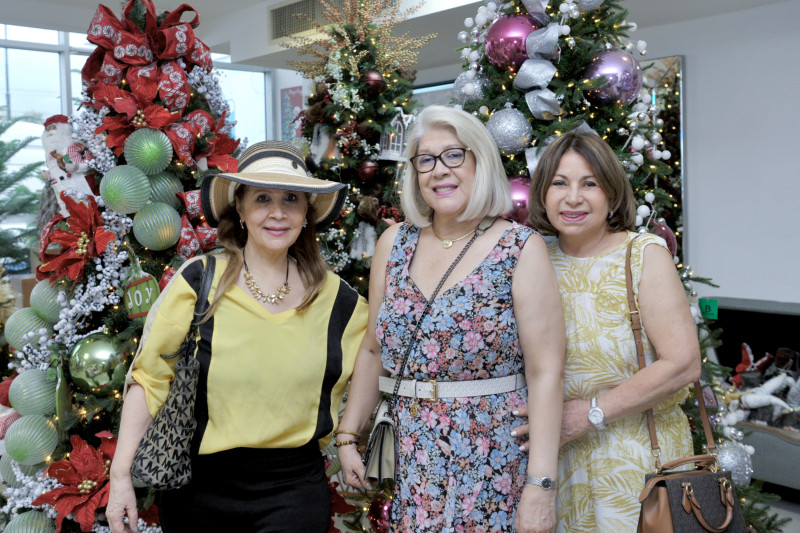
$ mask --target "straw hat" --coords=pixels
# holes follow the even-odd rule
[[[234,193],[239,184],[263,188],[302,192],[309,193],[309,205],[313,205],[316,216],[315,223],[318,229],[328,224],[337,218],[343,206],[347,190],[346,184],[309,177],[300,151],[293,145],[278,141],[263,141],[248,147],[240,157],[237,173],[223,173],[207,176],[202,183],[201,194],[202,207],[206,220],[212,227],[216,227],[222,214],[226,208],[234,203]]]

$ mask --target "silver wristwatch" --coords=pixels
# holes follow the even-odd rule
[[[588,413],[588,419],[596,428],[601,430],[607,428],[608,426],[605,422],[605,415],[603,411],[599,406],[597,397],[592,397],[590,404],[590,409]]]
[[[556,488],[556,482],[548,477],[537,477],[528,475],[526,479],[526,483],[533,485],[538,486],[545,490],[552,490]]]

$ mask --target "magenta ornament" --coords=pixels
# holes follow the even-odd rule
[[[653,222],[653,230],[655,234],[665,240],[668,248],[672,256],[677,255],[677,239],[674,233],[663,218],[659,218]]]
[[[373,533],[389,533],[391,528],[391,511],[393,500],[393,496],[384,490],[381,490],[376,493],[369,506],[368,515],[369,522]]]
[[[596,80],[605,76],[607,81],[602,85],[585,92],[585,97],[592,105],[599,107],[617,104],[627,105],[636,99],[641,88],[643,75],[638,61],[629,53],[623,50],[613,49],[598,52],[593,58],[584,71],[582,77],[591,80]]]
[[[508,178],[512,203],[512,210],[507,216],[518,223],[528,225],[529,203],[529,198],[531,182],[530,177],[519,175]]]
[[[513,15],[504,15],[495,20],[489,28],[486,35],[485,53],[491,63],[501,68],[516,71],[528,57],[526,49],[526,38],[532,32],[539,29],[543,26],[528,14],[515,14]]]

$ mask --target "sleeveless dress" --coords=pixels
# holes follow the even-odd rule
[[[512,531],[516,507],[526,477],[527,453],[519,451],[516,439],[509,432],[520,423],[511,411],[526,403],[527,387],[509,393],[467,398],[443,398],[436,401],[418,400],[418,417],[410,414],[414,398],[398,397],[395,415],[398,443],[397,475],[392,512],[392,531],[411,532],[455,532]],[[409,266],[418,242],[420,229],[405,223],[399,229],[387,266],[385,295],[377,319],[377,337],[382,349],[382,365],[395,377],[408,346],[414,344],[402,378],[456,381],[501,377],[523,372],[523,360],[511,298],[512,275],[522,248],[534,231],[515,223],[508,228],[488,255],[474,271],[454,286],[438,294],[424,318],[420,315],[427,301],[409,275]],[[410,335],[420,317],[422,323],[415,342]]]
[[[564,378],[565,400],[589,399],[613,388],[639,371],[627,300],[624,265],[627,246],[636,233],[630,232],[625,242],[606,254],[585,258],[569,257],[560,250],[557,240],[550,244],[548,250],[557,273],[564,311],[567,333],[567,347]],[[560,533],[601,532],[627,533],[636,531],[640,509],[638,498],[644,483],[644,475],[653,471],[654,466],[645,414],[641,413],[613,422],[604,430],[593,430],[561,447],[559,455],[557,529]],[[661,461],[665,462],[692,454],[692,442],[687,419],[679,405],[687,396],[689,390],[685,388],[658,404],[654,409],[658,440],[662,450]],[[641,280],[644,248],[651,243],[666,248],[665,242],[657,236],[644,234],[634,240],[631,262],[634,291],[638,300],[638,287]],[[643,326],[644,357],[649,365],[655,358],[655,351],[646,336],[646,322]]]

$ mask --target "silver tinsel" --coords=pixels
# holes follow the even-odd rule
[[[718,447],[718,461],[723,470],[731,471],[733,483],[738,487],[745,487],[749,485],[753,471],[751,458],[744,445],[738,442],[730,441],[724,441]]]
[[[452,92],[455,103],[461,105],[475,100],[482,99],[484,95],[484,89],[489,87],[491,83],[485,75],[477,73],[473,71],[468,70],[461,73],[456,79],[453,86]]]
[[[527,148],[531,141],[533,136],[533,131],[531,126],[524,114],[520,111],[511,107],[496,112],[490,117],[486,124],[487,129],[493,137],[499,148],[504,155],[514,155],[521,152]]]
[[[580,12],[586,12],[594,10],[601,6],[604,2],[604,0],[576,0],[577,6]]]

